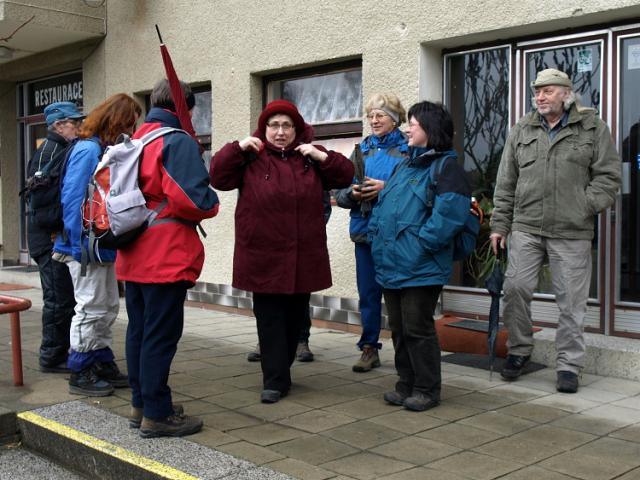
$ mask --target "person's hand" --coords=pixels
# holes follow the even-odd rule
[[[308,156],[313,160],[320,162],[324,162],[328,158],[328,154],[318,149],[314,146],[310,144],[302,144],[295,148],[296,151],[300,153],[304,156]]]
[[[506,237],[499,233],[491,233],[490,236],[491,244],[493,252],[495,256],[498,256],[498,244],[501,250],[503,250],[506,248]]]
[[[385,182],[381,180],[374,179],[366,176],[361,188],[362,200],[367,201],[373,200],[377,197],[379,193],[385,186]]]
[[[352,199],[358,202],[362,201],[362,195],[361,188],[360,184],[353,184],[351,187],[351,191],[350,196],[351,194]]]
[[[242,151],[251,151],[260,152],[264,146],[262,141],[256,137],[249,136],[238,143]]]

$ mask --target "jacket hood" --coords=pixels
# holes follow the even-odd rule
[[[160,123],[167,126],[175,128],[182,128],[179,120],[175,113],[169,110],[156,107],[151,108],[145,119],[145,123]]]
[[[409,164],[420,167],[428,166],[430,164],[435,160],[441,157],[450,157],[457,158],[457,154],[454,150],[442,151],[436,151],[433,149],[427,150],[423,148],[419,147],[410,147],[410,159]]]
[[[362,141],[360,145],[362,153],[365,154],[373,148],[380,148],[387,149],[397,147],[399,148],[401,152],[408,152],[407,137],[400,129],[396,128],[387,134],[379,137],[374,135],[369,135]]]

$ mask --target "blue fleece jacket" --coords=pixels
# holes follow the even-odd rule
[[[360,143],[364,164],[364,172],[365,176],[387,182],[397,165],[406,158],[408,153],[407,137],[397,128],[388,134],[381,137],[373,135],[368,136]],[[339,206],[351,209],[349,233],[352,240],[357,243],[366,243],[368,226],[370,214],[362,214],[360,202],[355,201],[351,196],[351,187],[335,192],[336,201]],[[372,206],[378,201],[374,199]],[[355,177],[353,183],[357,183]]]
[[[82,242],[88,249],[88,238],[83,232],[83,225],[81,207],[85,196],[88,183],[103,153],[103,149],[97,136],[90,139],[82,140],[76,143],[69,158],[62,183],[61,200],[63,211],[64,233],[56,237],[53,252],[72,256],[76,261],[81,261]],[[95,249],[95,258],[102,263],[115,262],[116,250],[102,249]]]

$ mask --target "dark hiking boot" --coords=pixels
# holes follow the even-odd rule
[[[114,361],[109,362],[95,362],[91,367],[96,375],[97,377],[110,383],[115,388],[121,388],[128,387],[129,385],[127,376],[121,373],[117,365]]]
[[[71,371],[67,366],[66,360],[56,365],[50,365],[52,366],[44,365],[40,365],[39,369],[40,369],[41,372],[46,373],[70,373]]]
[[[383,396],[385,401],[390,404],[399,406],[403,406],[405,401],[409,396],[400,392],[393,390],[395,391],[386,392]]]
[[[309,347],[308,342],[300,342],[298,345],[296,355],[297,360],[301,362],[312,362],[314,359],[314,354],[310,351]]]
[[[200,418],[193,416],[178,415],[174,414],[162,419],[155,420],[143,417],[140,425],[139,434],[142,438],[151,438],[167,436],[168,437],[180,437],[193,434],[199,432],[202,428],[203,422]]]
[[[259,344],[257,344],[255,350],[247,354],[247,360],[250,362],[260,362],[261,360],[261,355],[260,348]]]
[[[108,396],[112,394],[115,388],[108,382],[98,378],[91,367],[89,367],[79,372],[72,372],[69,381],[69,392],[75,394],[96,397]]]
[[[439,400],[436,400],[425,394],[420,392],[414,392],[411,396],[406,398],[403,405],[404,405],[405,409],[413,411],[424,411],[435,407],[439,405]]]
[[[261,402],[271,404],[276,403],[284,396],[281,392],[277,390],[266,389],[261,392]]]
[[[522,374],[522,370],[529,360],[531,356],[526,356],[514,355],[508,354],[505,363],[501,372],[502,378],[509,381],[512,381],[516,379]]]
[[[374,368],[380,367],[380,362],[378,354],[378,349],[369,345],[364,345],[362,349],[362,353],[360,359],[353,365],[352,370],[355,372],[367,372]]]
[[[129,418],[129,428],[139,428],[143,417],[143,408],[139,408],[131,406]],[[181,416],[184,415],[184,408],[182,404],[171,404],[175,415]]]
[[[578,375],[572,372],[568,371],[557,371],[557,382],[556,387],[558,392],[565,393],[576,393],[578,389],[579,384],[578,379]]]

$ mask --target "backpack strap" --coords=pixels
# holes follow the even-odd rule
[[[156,139],[173,132],[181,132],[188,135],[188,133],[182,129],[171,127],[162,127],[151,131],[140,138],[144,146],[145,146]]]
[[[168,217],[160,219],[157,219],[157,215],[167,206],[168,202],[166,198],[153,209],[156,213],[153,219],[149,224],[148,227],[169,223],[178,223],[186,225],[195,228],[197,228],[203,237],[206,238],[207,236],[206,232],[200,224],[200,223],[193,222],[185,219],[174,217]]]
[[[441,156],[434,160],[430,166],[430,173],[429,173],[431,181],[428,188],[427,203],[427,207],[431,209],[433,208],[437,191],[438,180],[441,173],[447,161],[452,156]]]
[[[153,210],[157,213],[149,224],[149,227],[166,223],[179,223],[196,228],[198,228],[202,236],[206,238],[207,234],[199,223],[192,222],[181,218],[170,218],[156,219],[158,214],[167,206],[168,202],[165,197]],[[146,134],[140,138],[144,146],[156,139],[173,132],[181,132],[188,135],[190,135],[184,130],[172,127],[161,127]]]

